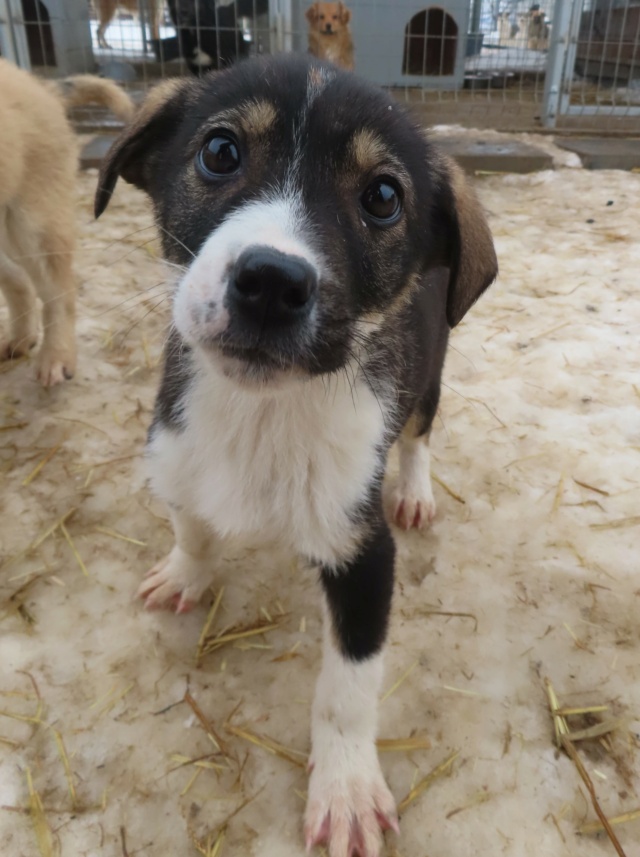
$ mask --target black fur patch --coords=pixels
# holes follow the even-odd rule
[[[191,350],[182,340],[176,330],[172,328],[165,347],[163,372],[160,386],[156,399],[153,419],[149,434],[153,434],[154,429],[158,424],[176,430],[180,430],[182,423],[182,415],[185,399],[188,395],[193,372],[191,360]]]
[[[331,615],[333,628],[342,653],[351,660],[360,661],[370,657],[380,651],[386,639],[394,582],[395,545],[390,530],[383,517],[378,493],[376,506],[378,514],[376,524],[369,529],[357,555],[348,563],[338,569],[321,568],[321,579],[326,595]]]

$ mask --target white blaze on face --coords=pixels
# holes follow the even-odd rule
[[[229,323],[229,315],[223,304],[233,266],[243,251],[252,246],[266,246],[287,254],[303,258],[321,275],[321,263],[319,257],[303,236],[305,217],[301,201],[295,195],[254,201],[243,206],[234,212],[210,235],[179,284],[174,299],[173,316],[178,331],[187,342],[193,345],[210,340],[224,331]]]

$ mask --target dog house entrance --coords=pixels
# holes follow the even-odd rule
[[[22,0],[22,6],[30,61],[32,66],[56,66],[56,59],[49,12],[44,4],[38,0]]]
[[[405,28],[405,40],[403,62],[403,73],[407,75],[433,76],[454,75],[458,36],[458,27],[452,16],[439,7],[431,7],[413,16]]]

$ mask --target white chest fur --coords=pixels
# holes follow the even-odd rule
[[[344,373],[329,380],[315,379],[268,395],[244,389],[215,371],[200,372],[186,400],[184,429],[179,432],[158,427],[150,444],[151,476],[154,489],[166,502],[177,504],[208,523],[219,537],[277,540],[298,553],[319,562],[334,563],[347,558],[353,548],[357,528],[349,515],[365,495],[380,465],[380,448],[385,432],[382,406],[364,382],[349,383]]]

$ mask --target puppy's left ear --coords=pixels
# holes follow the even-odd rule
[[[438,158],[440,190],[440,203],[438,217],[445,233],[442,237],[447,248],[446,254],[450,275],[447,297],[447,320],[451,328],[456,326],[475,302],[495,279],[498,272],[498,264],[492,237],[484,211],[476,194],[459,166],[452,159],[440,154]]]
[[[127,125],[108,151],[101,166],[94,204],[95,218],[99,217],[108,205],[119,176],[148,193],[155,170],[158,154],[175,133],[183,115],[189,90],[196,84],[190,79],[170,79],[154,87],[145,100],[131,123]]]
[[[338,2],[339,12],[339,17],[342,24],[348,24],[351,19],[351,11],[347,8],[345,6],[342,2]]]
[[[306,13],[306,17],[309,22],[313,24],[317,23],[318,15],[318,3],[313,3],[309,8]]]

